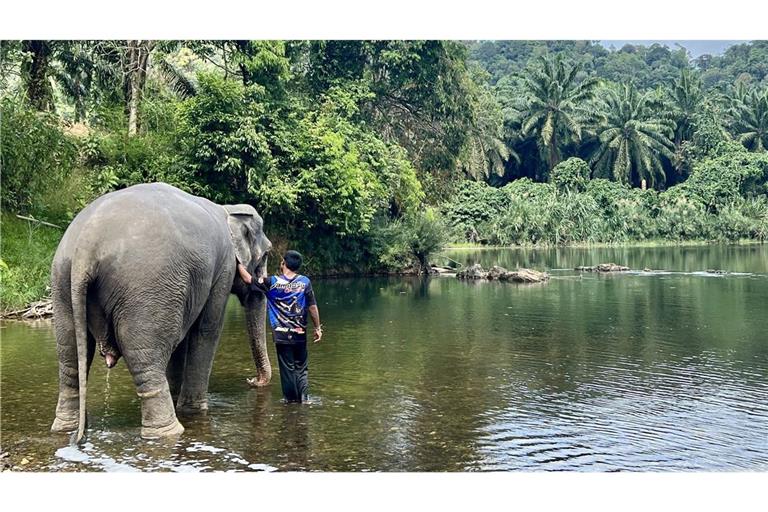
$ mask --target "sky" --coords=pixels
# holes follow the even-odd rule
[[[748,41],[732,40],[631,40],[601,40],[600,43],[607,48],[613,46],[618,50],[625,44],[640,44],[648,46],[654,43],[662,44],[667,46],[671,49],[676,49],[678,44],[686,48],[690,53],[692,58],[696,58],[703,54],[720,55],[731,45],[742,43]]]

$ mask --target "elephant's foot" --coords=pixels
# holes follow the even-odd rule
[[[174,418],[173,422],[168,425],[159,427],[155,426],[142,426],[141,431],[141,437],[148,440],[177,436],[183,433],[185,429],[178,420]]]
[[[178,402],[177,406],[177,410],[185,415],[207,413],[208,409],[208,401],[205,399],[194,400],[181,398]]]
[[[69,432],[77,430],[79,417],[79,395],[77,390],[67,386],[60,388],[57,406],[56,408],[55,419],[51,427],[51,432]]]
[[[258,376],[251,378],[247,378],[246,381],[250,387],[263,387],[269,385],[270,381],[270,378],[265,376]]]
[[[175,411],[168,386],[166,385],[157,389],[138,393],[142,400],[142,422],[141,437],[147,439],[154,439],[179,435],[184,431],[184,428],[179,422],[176,417]]]

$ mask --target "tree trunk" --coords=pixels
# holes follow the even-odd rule
[[[23,65],[23,72],[26,82],[26,91],[27,97],[31,105],[38,110],[43,111],[53,110],[53,97],[51,87],[48,80],[49,64],[51,49],[49,42],[37,40],[24,40],[22,44],[23,51],[31,53],[31,60],[27,62]]]
[[[553,131],[551,142],[551,148],[549,156],[549,172],[550,176],[548,181],[551,180],[551,173],[555,166],[559,163],[558,142],[556,133]]]
[[[124,68],[124,90],[126,98],[126,111],[128,118],[128,137],[136,136],[140,128],[140,122],[139,111],[141,103],[143,90],[145,84],[150,53],[153,49],[155,44],[153,41],[145,41],[131,40],[127,42],[123,64]]]

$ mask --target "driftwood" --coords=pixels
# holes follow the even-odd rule
[[[629,267],[623,266],[618,265],[614,263],[602,263],[596,266],[580,266],[575,268],[576,271],[593,272],[615,272],[626,271],[630,270]]]
[[[510,271],[500,266],[493,266],[486,272],[480,264],[474,264],[462,270],[456,274],[457,279],[470,280],[483,279],[488,280],[511,281],[523,283],[535,283],[547,281],[549,278],[549,273],[523,268],[514,271]]]
[[[65,229],[60,226],[50,223],[36,219],[32,217],[24,216],[20,215],[16,215],[16,217],[29,221],[37,222],[38,223],[43,225],[60,229]]]
[[[47,318],[53,316],[53,304],[51,299],[44,299],[44,300],[33,302],[26,308],[6,313],[3,316],[7,318],[19,318],[29,320]]]

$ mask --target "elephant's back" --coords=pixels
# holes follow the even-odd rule
[[[164,183],[153,183],[137,185],[104,195],[87,206],[75,219],[62,240],[62,253],[71,254],[75,248],[91,249],[97,261],[116,260],[121,262],[120,267],[142,265],[149,271],[160,261],[169,262],[176,260],[189,261],[200,268],[216,264],[222,250],[230,242],[226,230],[226,212],[222,207],[205,199],[194,196]]]

